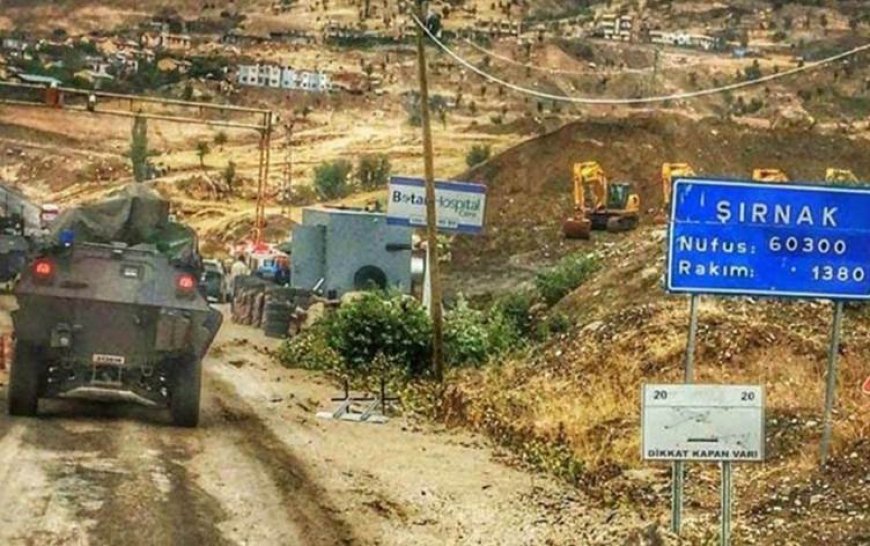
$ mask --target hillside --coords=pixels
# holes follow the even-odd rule
[[[638,394],[643,383],[681,383],[688,321],[688,300],[666,295],[661,288],[663,230],[644,228],[618,241],[592,243],[604,257],[602,271],[562,301],[550,313],[565,313],[575,326],[541,348],[480,370],[466,370],[455,374],[442,411],[447,421],[481,430],[513,453],[518,461],[548,470],[576,483],[602,506],[627,508],[654,525],[664,525],[669,513],[668,465],[643,464],[639,455],[640,404]],[[848,310],[844,326],[834,427],[834,457],[827,472],[818,470],[826,352],[831,318],[830,304],[818,302],[792,302],[708,297],[701,301],[696,377],[698,383],[763,384],[767,392],[767,459],[763,465],[739,465],[735,482],[735,544],[860,545],[870,541],[866,463],[870,458],[870,413],[866,412],[867,399],[860,391],[870,357],[870,316],[865,306]],[[706,544],[716,523],[718,470],[714,465],[690,465],[687,481],[687,539],[690,544]]]
[[[804,131],[755,129],[712,118],[692,120],[679,115],[644,113],[626,119],[592,118],[570,123],[552,133],[526,141],[464,174],[458,178],[484,183],[488,186],[487,231],[483,236],[458,240],[453,251],[454,269],[474,268],[483,269],[498,265],[506,256],[530,253],[527,261],[551,259],[587,243],[565,241],[561,235],[561,222],[571,211],[571,169],[574,162],[597,160],[613,181],[633,181],[641,197],[643,210],[657,210],[662,206],[661,163],[668,161],[690,162],[701,175],[740,178],[750,177],[753,168],[772,167],[784,169],[793,180],[814,181],[823,179],[826,167],[850,168],[861,178],[870,177],[870,140],[836,134],[821,134]]]

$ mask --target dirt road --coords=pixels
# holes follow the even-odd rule
[[[223,544],[306,545],[361,544],[537,544],[610,543],[613,515],[590,509],[579,494],[542,477],[533,476],[503,465],[475,437],[420,428],[399,418],[383,426],[318,420],[313,413],[327,406],[334,387],[308,373],[280,368],[265,354],[274,343],[253,330],[226,323],[206,363],[201,426],[194,431],[169,427],[167,415],[144,408],[73,401],[42,401],[40,419],[0,418],[0,544],[201,545]],[[633,522],[627,527],[640,528],[642,522]]]

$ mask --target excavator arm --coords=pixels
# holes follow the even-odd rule
[[[595,210],[606,207],[608,182],[607,178],[601,166],[595,161],[574,164],[574,199],[575,209],[585,211],[590,209]],[[587,202],[587,188],[588,186],[590,199]]]

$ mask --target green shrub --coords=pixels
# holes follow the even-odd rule
[[[451,366],[476,365],[485,363],[488,359],[501,355],[522,345],[523,339],[513,319],[497,305],[492,306],[487,313],[471,308],[464,298],[460,298],[455,307],[446,313],[444,327],[445,362]]]
[[[317,202],[318,200],[318,193],[311,185],[293,185],[290,192],[289,203],[294,206],[307,206]]]
[[[469,167],[473,167],[488,160],[491,156],[491,146],[487,145],[473,145],[466,155],[466,162]]]
[[[352,170],[352,164],[344,158],[330,162],[324,162],[315,168],[314,185],[315,190],[321,199],[335,199],[343,197],[347,195],[351,192],[351,186],[349,180],[349,176]]]
[[[496,357],[503,354],[520,347],[525,343],[525,337],[517,328],[512,319],[498,309],[492,309],[487,319],[488,351],[490,357]]]
[[[362,189],[367,190],[374,190],[386,186],[389,180],[391,170],[391,166],[388,157],[384,154],[369,154],[360,158],[356,175]]]
[[[500,314],[504,321],[511,325],[517,335],[525,337],[529,336],[532,331],[532,317],[530,312],[534,299],[533,293],[525,292],[513,292],[500,297],[493,306],[492,314]]]
[[[361,295],[356,301],[344,305],[322,323],[329,347],[339,355],[347,372],[365,374],[372,371],[372,363],[378,355],[383,355],[390,362],[409,376],[418,376],[428,369],[431,353],[431,324],[425,311],[416,300],[401,295],[370,292]]]
[[[571,319],[565,314],[560,312],[556,312],[551,314],[537,324],[535,331],[535,338],[539,341],[545,341],[554,335],[558,335],[568,331],[572,325]]]
[[[536,287],[544,301],[549,305],[553,305],[582,284],[595,272],[600,268],[599,258],[594,254],[576,254],[565,257],[554,267],[537,275],[535,281]]]
[[[278,349],[277,356],[279,362],[288,367],[314,370],[329,371],[339,373],[343,371],[343,363],[339,354],[329,346],[323,323],[317,323],[310,329],[284,342]]]
[[[464,298],[460,298],[455,308],[445,314],[444,329],[445,362],[449,365],[454,366],[466,364],[481,364],[486,360],[489,352],[489,333],[487,329],[486,318],[483,313],[470,307]]]

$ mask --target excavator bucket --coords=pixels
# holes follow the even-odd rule
[[[568,239],[579,239],[588,240],[591,236],[592,224],[589,219],[581,217],[570,217],[563,222],[563,230],[564,236]]]

